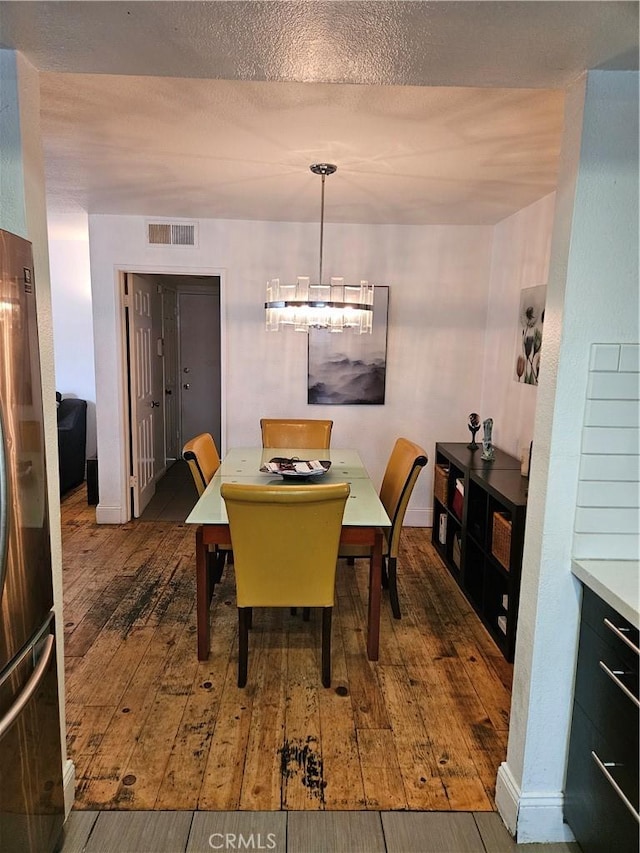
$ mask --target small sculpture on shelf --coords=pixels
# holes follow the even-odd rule
[[[482,441],[483,447],[483,452],[480,458],[485,461],[493,461],[495,457],[494,448],[492,442],[492,436],[493,418],[488,418],[483,421],[483,437]]]
[[[475,437],[480,427],[480,416],[474,412],[469,415],[468,420],[468,428],[472,434],[472,441],[466,446],[470,450],[476,450],[479,446],[476,442]]]

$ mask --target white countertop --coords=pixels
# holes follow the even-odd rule
[[[637,628],[640,628],[640,562],[633,560],[592,560],[582,559],[572,561],[572,571],[574,575],[595,593]]]

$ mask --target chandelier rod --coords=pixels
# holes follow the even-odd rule
[[[324,215],[324,205],[325,185],[326,173],[322,172],[321,176],[322,180],[321,195],[321,208],[320,231],[320,244],[319,267],[319,284],[322,285],[323,281],[323,237]]]
[[[333,174],[337,171],[337,166],[329,163],[315,163],[310,166],[310,171],[314,174],[320,175],[322,179],[321,194],[320,240],[319,267],[319,277],[318,284],[322,286],[323,280],[323,242],[324,220],[324,208],[325,180],[326,176]]]

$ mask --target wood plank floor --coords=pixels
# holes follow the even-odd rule
[[[512,672],[431,547],[429,529],[405,528],[399,566],[399,590],[403,619],[393,620],[386,592],[382,604],[380,661],[372,663],[366,658],[367,561],[356,561],[355,569],[340,561],[334,612],[332,687],[324,690],[320,681],[320,620],[317,611],[308,623],[284,610],[256,611],[250,639],[248,686],[242,691],[236,687],[237,623],[232,569],[227,569],[212,602],[213,645],[210,661],[199,663],[196,654],[194,529],[176,521],[134,521],[121,526],[96,525],[94,507],[88,507],[82,486],[64,498],[62,506],[63,568],[68,749],[77,771],[76,808],[96,810],[373,810],[492,811],[497,766],[505,759]]]

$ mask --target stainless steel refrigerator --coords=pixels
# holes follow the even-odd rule
[[[44,441],[41,381],[31,243],[0,229],[0,852],[7,853],[48,853],[56,847],[64,819],[64,807],[58,690],[56,670],[56,645]]]

